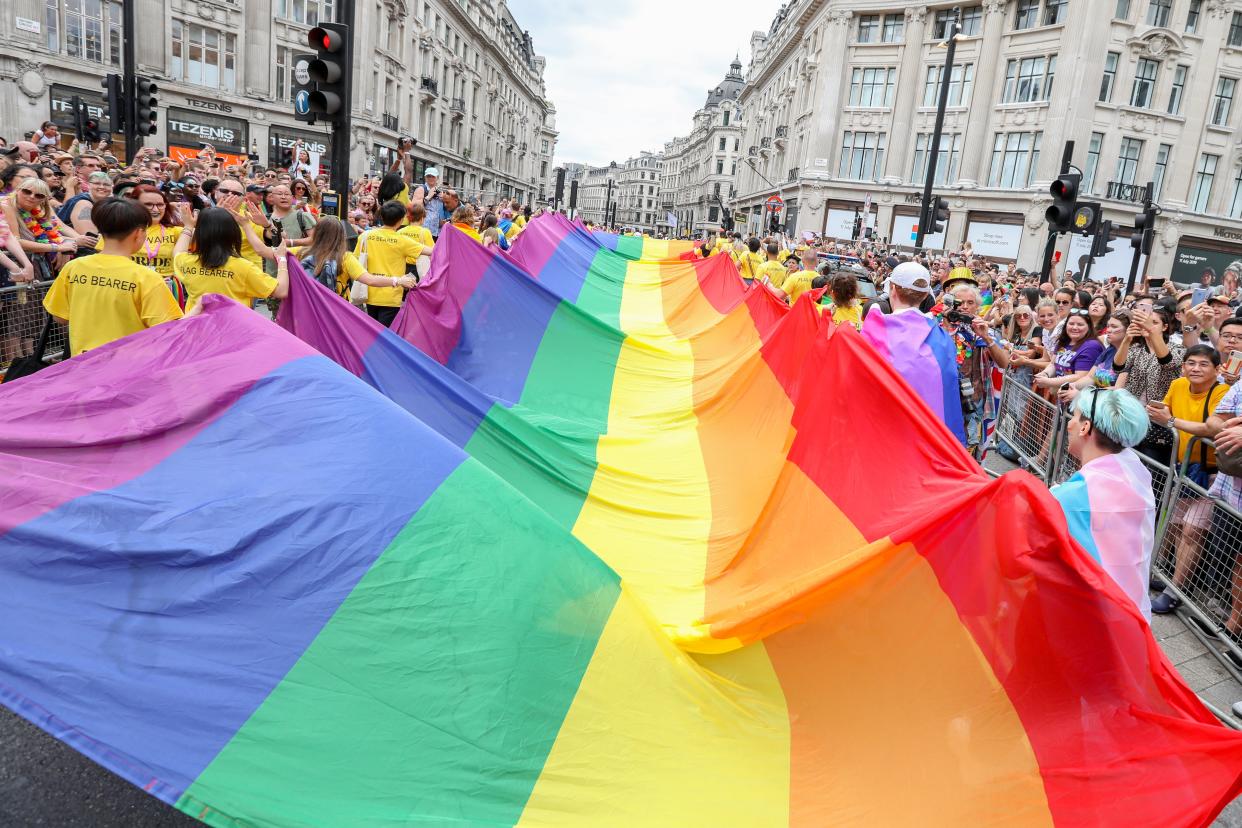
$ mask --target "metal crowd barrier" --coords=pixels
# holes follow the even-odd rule
[[[1050,485],[1055,470],[1058,444],[1064,441],[1064,424],[1060,406],[1041,397],[1027,384],[1017,379],[1013,373],[1007,371],[1004,376],[1001,397],[997,413],[996,435],[1007,443],[1022,459],[1024,467]]]
[[[1207,488],[1191,478],[1191,462],[1199,458],[1199,445],[1211,447],[1211,442],[1195,436],[1174,475],[1165,504],[1163,520],[1159,522],[1152,564],[1153,575],[1163,581],[1167,590],[1182,601],[1179,615],[1237,681],[1242,681],[1242,571],[1239,567],[1239,556],[1242,552],[1242,514],[1219,497],[1210,497]]]
[[[4,372],[13,360],[30,354],[47,318],[43,305],[43,299],[53,281],[43,281],[0,288],[0,375]],[[64,354],[67,348],[67,327],[60,325],[53,325],[44,357],[58,357]]]

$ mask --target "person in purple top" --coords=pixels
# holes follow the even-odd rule
[[[1069,314],[1053,350],[1053,361],[1045,370],[1034,378],[1035,388],[1048,392],[1084,378],[1088,375],[1105,348],[1096,336],[1088,309],[1074,308]]]

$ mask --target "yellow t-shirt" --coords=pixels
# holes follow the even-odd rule
[[[263,259],[250,243],[246,233],[242,231],[241,250],[241,258],[261,268],[263,265]],[[251,221],[250,224],[256,236],[262,241],[265,228]],[[252,206],[248,203],[242,203],[239,208],[243,215],[248,215]]]
[[[349,283],[357,278],[365,272],[358,257],[350,251],[346,251],[343,255],[341,265],[337,270],[336,291],[338,295],[348,298]],[[290,253],[300,260],[305,252],[309,247],[299,246],[288,249]],[[307,273],[313,278],[313,274],[309,268],[305,268]]]
[[[167,278],[173,276],[172,258],[174,249],[183,229],[179,226],[164,226],[156,224],[148,226],[146,239],[142,247],[130,257],[137,264],[153,269],[163,277]],[[98,251],[104,248],[104,237],[98,237],[94,247]]]
[[[1209,417],[1215,412],[1220,401],[1229,390],[1227,385],[1219,382],[1207,393],[1197,395],[1191,394],[1189,378],[1181,377],[1172,382],[1162,402],[1170,408],[1173,418],[1194,422],[1205,422],[1204,414],[1205,406]],[[1183,459],[1192,436],[1179,430],[1178,458]],[[1210,465],[1215,465],[1215,451],[1207,447],[1206,462]],[[1199,450],[1197,448],[1190,462],[1200,462]]]
[[[788,274],[787,270],[781,262],[777,261],[766,261],[755,269],[755,274],[754,278],[761,281],[766,277],[769,282],[774,286],[778,286],[783,284]]]
[[[157,324],[181,318],[182,312],[163,279],[153,270],[122,256],[98,253],[66,263],[44,299],[44,306],[50,314],[69,322],[71,352],[73,356]]]
[[[856,302],[848,306],[834,306],[832,318],[835,323],[842,324],[849,324],[861,331],[862,323],[862,310],[859,304]]]
[[[420,225],[411,224],[398,230],[399,235],[407,236],[412,238],[425,247],[430,247],[434,244],[434,240],[430,232],[425,226]]]
[[[367,271],[378,276],[400,277],[406,274],[405,264],[415,264],[424,250],[430,250],[433,246],[421,244],[409,235],[385,227],[369,230],[359,239],[355,254],[362,255],[364,241],[367,258]],[[382,287],[368,286],[367,304],[385,307],[399,307],[403,300],[403,289],[399,287]]]
[[[264,272],[262,268],[241,257],[230,257],[222,267],[210,268],[203,266],[197,253],[184,253],[174,257],[174,273],[184,284],[188,293],[187,308],[194,308],[202,296],[208,294],[217,294],[226,296],[249,308],[252,300],[269,297],[277,286],[277,280]]]
[[[801,295],[811,289],[813,279],[818,275],[815,271],[801,271],[789,275],[781,286],[781,290],[787,295],[791,305],[795,303]]]
[[[736,265],[737,263],[740,275],[745,279],[754,279],[765,262],[763,255],[759,253],[752,253],[748,249],[737,255]]]

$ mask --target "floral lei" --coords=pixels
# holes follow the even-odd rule
[[[18,215],[23,224],[35,242],[46,244],[60,244],[61,236],[52,220],[42,220],[38,218],[31,212],[18,208]]]

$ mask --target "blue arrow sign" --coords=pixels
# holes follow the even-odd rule
[[[299,115],[306,115],[310,113],[309,95],[309,91],[304,89],[298,91],[295,96],[295,112]]]

